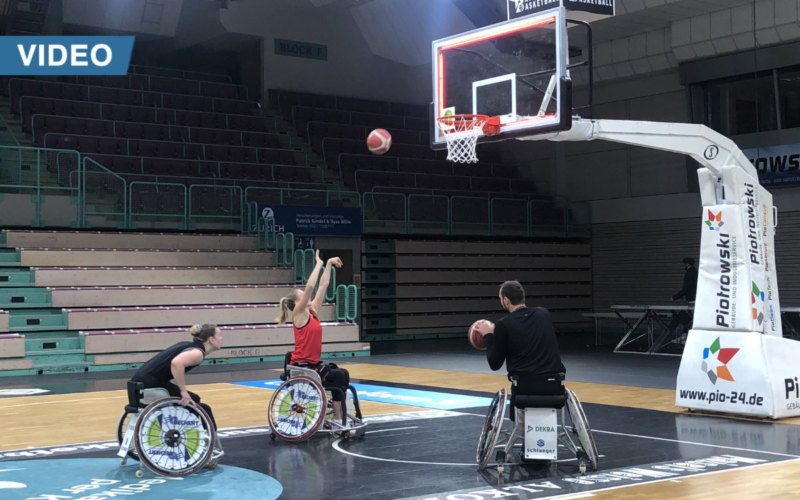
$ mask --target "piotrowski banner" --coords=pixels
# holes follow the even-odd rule
[[[705,215],[701,224],[701,262],[697,290],[698,299],[695,308],[693,325],[698,329],[719,331],[763,332],[765,299],[764,269],[758,258],[757,250],[761,247],[760,233],[748,234],[745,229],[746,208],[739,205],[718,205],[703,208]],[[749,241],[750,237],[755,238],[755,255]]]
[[[123,75],[127,74],[134,42],[134,36],[2,36],[0,40],[0,75],[28,76],[33,75]]]
[[[739,167],[724,167],[717,179],[706,169],[698,170],[703,211],[700,275],[696,308],[695,325],[698,329],[717,330],[757,331],[779,336],[781,332],[781,320],[777,307],[779,301],[774,263],[774,217],[771,194]],[[733,323],[726,320],[729,315]],[[746,322],[743,315],[749,316]]]

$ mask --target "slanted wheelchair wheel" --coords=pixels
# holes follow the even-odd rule
[[[284,441],[297,442],[307,439],[317,431],[325,419],[327,406],[327,400],[324,389],[321,384],[311,378],[303,376],[299,376],[287,380],[276,389],[270,401],[268,409],[268,421],[273,433]]]
[[[507,394],[506,389],[501,389],[494,397],[489,408],[479,440],[477,451],[477,462],[479,471],[484,469],[493,453],[500,433],[501,432],[506,405]]]
[[[577,396],[570,390],[566,388],[567,398],[567,406],[574,429],[578,436],[579,441],[583,450],[587,456],[586,459],[593,470],[597,470],[598,462],[599,458],[596,445],[587,419]],[[580,471],[585,472],[585,464]]]
[[[179,404],[180,398],[164,398],[153,403],[143,410],[138,419],[134,437],[136,450],[140,460],[145,466],[157,474],[170,477],[186,477],[202,469],[212,457],[216,437],[216,433],[210,419],[204,410],[196,405],[190,404],[184,407]]]
[[[133,414],[127,412],[123,412],[120,418],[118,423],[117,434],[118,444],[121,446],[123,442],[127,428],[131,418],[133,417]],[[127,457],[138,462],[139,458],[135,450],[135,445],[130,447],[127,453]]]

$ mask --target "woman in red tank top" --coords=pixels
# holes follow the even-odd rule
[[[318,317],[318,310],[322,304],[325,292],[330,282],[330,276],[332,267],[342,268],[342,262],[337,256],[328,260],[319,282],[318,292],[315,297],[313,292],[323,264],[317,249],[316,254],[316,264],[303,291],[298,289],[291,292],[280,300],[280,315],[277,319],[278,324],[285,324],[290,311],[292,315],[292,319],[295,344],[295,348],[291,358],[291,364],[311,368],[319,372],[324,385],[337,387],[349,385],[349,375],[346,371],[323,364],[320,360],[322,349],[322,327]],[[334,400],[334,417],[341,420],[341,401]]]

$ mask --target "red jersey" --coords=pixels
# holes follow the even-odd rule
[[[313,310],[309,309],[309,319],[307,324],[301,328],[297,328],[293,323],[293,329],[295,341],[295,348],[291,360],[292,364],[304,363],[315,364],[320,362],[322,346],[322,328],[319,320],[316,314]]]

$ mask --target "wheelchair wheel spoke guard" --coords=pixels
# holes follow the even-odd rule
[[[597,449],[588,421],[577,396],[567,388],[567,407],[570,418],[578,438],[581,447],[588,457],[588,460],[593,470],[597,469],[599,459]],[[565,432],[569,432],[566,426],[567,422],[563,422]]]
[[[151,404],[139,415],[134,436],[136,450],[140,460],[147,468],[160,475],[171,477],[186,477],[202,469],[212,457],[216,440],[216,433],[209,417],[203,409],[195,405],[179,406],[180,398],[165,398]]]
[[[315,433],[323,423],[326,417],[327,401],[324,389],[320,383],[310,377],[298,376],[289,379],[277,388],[270,399],[268,410],[268,420],[273,433],[283,440],[291,442],[298,442],[307,439]]]
[[[483,470],[486,466],[493,453],[502,428],[506,405],[507,395],[506,389],[502,389],[495,394],[490,405],[479,440],[477,451],[477,456],[478,470]]]

